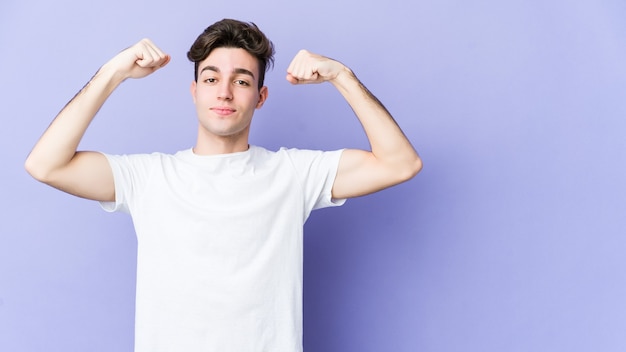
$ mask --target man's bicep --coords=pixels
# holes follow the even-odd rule
[[[52,186],[70,194],[80,197],[100,201],[115,201],[115,189],[113,173],[109,162],[104,154],[97,152],[77,152],[68,165],[62,169],[55,172],[49,183]]]
[[[353,149],[347,149],[343,151],[339,163],[337,173],[333,186],[332,192],[333,198],[339,199],[356,197],[366,195],[383,189],[392,185],[391,178],[389,174],[389,170],[381,165],[372,153],[368,151]]]

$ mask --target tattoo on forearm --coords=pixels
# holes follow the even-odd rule
[[[80,94],[84,92],[89,85],[97,75],[100,71],[100,69],[99,68],[96,72],[87,82],[64,106],[59,112],[59,114],[69,106]]]

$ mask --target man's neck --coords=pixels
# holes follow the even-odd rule
[[[239,138],[229,137],[222,137],[216,136],[212,138],[206,138],[206,135],[202,138],[199,137],[193,149],[194,154],[199,155],[214,155],[227,154],[247,151],[249,149],[249,145],[247,137],[243,139],[240,135]]]

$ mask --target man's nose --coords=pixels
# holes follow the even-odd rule
[[[227,100],[231,100],[232,98],[232,88],[230,82],[226,81],[220,83],[218,93],[218,98],[220,99]]]

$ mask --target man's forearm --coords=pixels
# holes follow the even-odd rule
[[[392,116],[379,100],[367,89],[349,69],[345,68],[336,78],[331,81],[347,101],[355,113],[362,125],[370,143],[372,153],[379,160],[392,166],[397,165],[402,168],[420,167],[419,156]]]
[[[26,163],[26,168],[33,177],[44,181],[48,174],[59,168],[68,164],[74,156],[77,148],[86,130],[96,114],[113,91],[124,79],[105,64],[93,77],[59,113],[38,141],[28,157]]]

